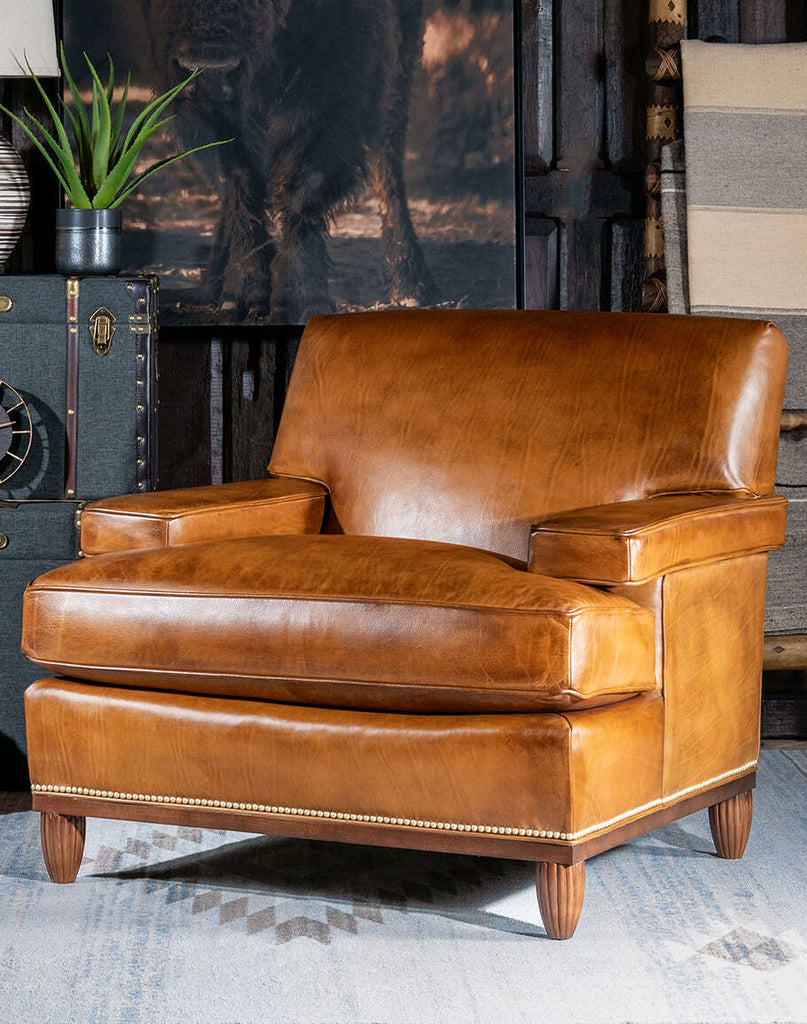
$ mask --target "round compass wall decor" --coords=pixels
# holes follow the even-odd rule
[[[31,448],[33,433],[31,416],[28,407],[20,394],[5,381],[0,380],[0,485],[10,479],[23,464]]]

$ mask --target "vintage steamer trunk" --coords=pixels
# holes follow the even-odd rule
[[[20,653],[22,593],[29,580],[77,556],[76,523],[84,502],[108,495],[152,489],[155,471],[156,365],[158,283],[156,277],[66,279],[59,276],[0,277],[0,486],[0,578],[4,598],[0,627],[0,790],[27,786],[23,691],[42,672]]]

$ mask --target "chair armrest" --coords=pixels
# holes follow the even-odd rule
[[[662,496],[574,510],[546,518],[533,526],[530,541],[529,569],[540,574],[598,584],[612,584],[642,582],[673,570],[735,556],[779,548],[784,542],[786,499],[779,496],[744,497],[694,493]]]
[[[91,502],[81,511],[80,544],[83,555],[95,555],[109,552],[178,545],[206,541],[278,534],[318,533],[324,517],[327,490],[323,485],[293,478],[272,478],[255,481],[126,495]]]

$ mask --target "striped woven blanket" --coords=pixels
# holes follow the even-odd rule
[[[758,45],[720,44],[689,40],[682,43],[686,161],[688,271],[690,307],[692,313],[771,318],[783,329],[791,345],[791,366],[784,408],[807,409],[807,44]]]
[[[680,141],[664,148],[662,159],[662,203],[670,312],[773,319],[785,333],[790,345],[790,361],[784,406],[798,426],[780,434],[776,489],[790,499],[785,550],[770,555],[765,629],[773,634],[807,632],[807,432],[800,426],[807,403],[807,44],[739,45],[685,41],[681,44],[684,86],[684,145]]]

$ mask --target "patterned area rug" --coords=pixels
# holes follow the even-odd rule
[[[546,940],[535,901],[532,866],[520,862],[349,846],[208,830],[95,820],[88,822],[86,853],[76,885],[50,885],[39,854],[38,816],[24,810],[0,816],[0,1021],[24,1024],[299,1021],[456,1022],[575,1021],[804,1021],[807,1017],[807,863],[807,751],[764,751],[760,768],[751,841],[743,862],[722,862],[714,855],[705,811],[593,859],[588,866],[585,905],[575,938],[562,944]]]

